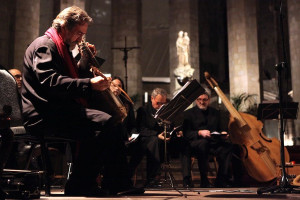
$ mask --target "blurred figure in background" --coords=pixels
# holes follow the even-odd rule
[[[21,91],[22,81],[22,75],[21,71],[15,68],[14,69],[10,69],[9,71],[13,76],[15,79],[17,83],[17,86],[19,90],[19,92],[21,92],[20,89]]]

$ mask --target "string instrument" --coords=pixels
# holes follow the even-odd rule
[[[115,95],[110,89],[111,88],[107,88],[107,89],[103,91],[99,91],[95,92],[92,98],[93,99],[91,103],[93,108],[95,108],[103,111],[111,115],[112,115],[115,120],[115,122],[123,122],[123,121],[127,116],[127,112],[126,108],[123,103],[118,96]],[[80,42],[79,47],[82,52],[88,56],[90,60],[95,66],[92,66],[91,69],[95,77],[96,76],[100,76],[106,80],[107,80],[107,77],[98,69],[100,66],[94,55],[91,51],[86,42],[84,40]],[[120,87],[119,89],[125,93]]]
[[[230,113],[230,118],[228,127],[230,136],[229,134],[230,139],[233,143],[241,145],[243,150],[241,154],[241,159],[244,165],[246,170],[251,177],[260,182],[265,182],[270,181],[278,177],[279,167],[281,163],[280,150],[280,143],[278,139],[274,138],[267,138],[262,131],[263,123],[254,116],[246,113],[238,112],[227,98],[219,87],[217,82],[212,78],[208,72],[204,73],[206,80],[209,84],[216,92]],[[289,155],[286,148],[285,150],[285,156],[286,162],[289,161]]]

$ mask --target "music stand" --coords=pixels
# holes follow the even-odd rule
[[[268,119],[279,119],[279,109],[280,107],[279,102],[264,102],[260,104],[259,103],[257,119],[259,120],[263,119],[267,120]],[[287,102],[287,103],[283,105],[283,119],[297,119],[298,107],[298,102]]]
[[[182,112],[191,104],[196,100],[198,96],[205,93],[205,89],[199,84],[197,80],[194,79],[187,82],[171,100],[168,104],[164,104],[156,113],[154,117],[159,119],[163,122],[169,124],[173,122],[178,118],[178,114]]]
[[[259,103],[258,112],[258,118],[259,120],[264,119],[268,120],[269,119],[277,119],[282,121],[282,119],[297,119],[298,107],[298,102],[290,102],[282,103],[282,105],[281,106],[279,102],[264,102],[260,104]],[[280,192],[278,193],[292,192],[295,186],[290,185],[288,181],[288,177],[286,172],[284,150],[283,127],[280,127],[280,147],[281,161],[282,177],[278,186],[277,185],[275,186],[263,188],[259,188],[257,191],[258,194],[266,193],[267,192]],[[281,123],[280,126],[283,126],[283,123]],[[279,115],[281,114],[282,116]]]
[[[197,99],[197,97],[204,93],[205,93],[205,91],[198,82],[194,79],[187,82],[181,89],[171,100],[168,104],[163,105],[156,113],[154,117],[155,118],[160,120],[164,127],[164,163],[163,168],[165,172],[165,182],[167,182],[167,177],[169,178],[170,182],[170,186],[175,189],[174,184],[175,179],[170,170],[170,163],[167,158],[167,125],[169,125],[176,120],[177,120],[181,113],[191,104]],[[177,190],[180,194],[182,194],[181,192]]]

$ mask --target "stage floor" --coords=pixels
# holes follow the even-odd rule
[[[258,198],[267,200],[270,199],[274,200],[289,199],[300,199],[300,193],[295,193],[291,194],[291,193],[285,194],[287,193],[270,193],[259,195],[257,193],[257,188],[211,188],[207,189],[201,188],[194,188],[190,189],[181,189],[177,190],[173,189],[161,189],[157,190],[147,189],[144,195],[136,196],[126,196],[106,197],[98,198],[88,197],[90,198],[84,197],[72,197],[62,196],[63,192],[59,190],[52,193],[56,196],[49,197],[41,196],[40,199],[47,200],[72,200],[87,199],[91,200],[102,199],[107,199],[111,200],[115,199],[122,200],[175,200],[179,199],[194,200],[198,199],[205,200],[215,200],[232,199],[239,200],[260,199]]]

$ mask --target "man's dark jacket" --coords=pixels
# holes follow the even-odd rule
[[[198,135],[198,131],[201,130],[208,130],[211,132],[218,131],[216,132],[227,131],[227,123],[228,125],[227,117],[222,113],[218,110],[214,108],[209,106],[207,110],[205,111],[202,110],[197,107],[199,106],[194,106],[194,107],[184,112],[184,120],[183,125],[184,135],[187,139],[191,141],[194,140],[201,139],[202,137]]]
[[[23,74],[22,97],[23,117],[25,128],[41,128],[49,126],[73,126],[80,125],[80,123],[90,120],[91,116],[87,116],[87,109],[77,100],[80,98],[88,99],[92,92],[89,78],[73,78],[69,77],[62,59],[58,52],[55,43],[47,36],[41,36],[32,42],[26,51],[24,58]],[[101,119],[97,119],[98,121],[107,121],[111,116],[103,112]]]

